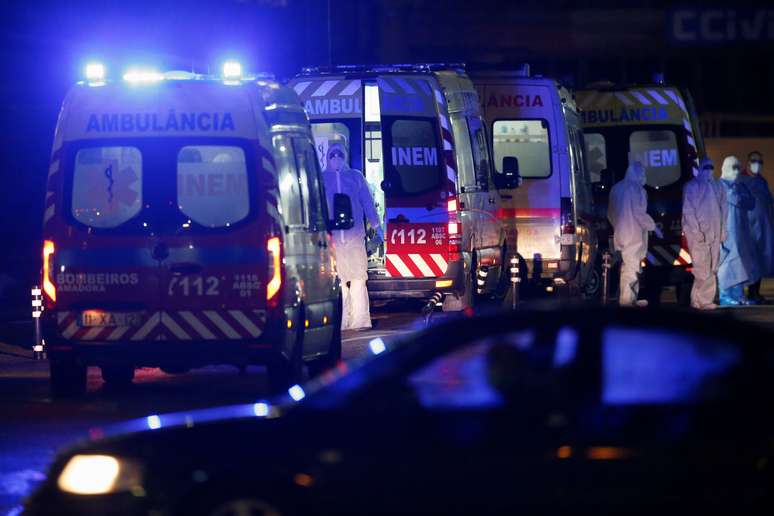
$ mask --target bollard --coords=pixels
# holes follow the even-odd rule
[[[423,308],[422,313],[425,319],[425,325],[429,326],[430,322],[436,306],[443,298],[443,294],[440,292],[436,292]]]
[[[509,270],[510,274],[510,279],[512,295],[512,309],[514,310],[518,307],[519,298],[518,300],[519,290],[520,276],[518,256],[512,256],[509,261],[510,266]]]
[[[45,359],[45,343],[42,338],[40,317],[44,309],[42,302],[42,292],[39,286],[36,285],[31,289],[32,305],[33,310],[32,315],[34,322],[33,350],[35,359],[40,360]]]
[[[602,261],[603,274],[602,297],[602,304],[605,305],[608,303],[609,277],[611,266],[611,255],[608,250],[605,250],[603,254]]]
[[[488,273],[488,269],[479,268],[477,271],[477,280],[476,291],[478,295],[483,294],[487,279]]]

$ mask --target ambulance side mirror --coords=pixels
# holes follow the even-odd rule
[[[502,173],[498,173],[494,175],[495,186],[499,189],[512,189],[517,188],[521,185],[522,179],[519,172],[519,164],[518,159],[514,156],[505,156],[502,161]]]
[[[344,230],[351,229],[354,225],[354,220],[351,200],[347,194],[335,193],[333,200],[333,218],[329,224],[329,229],[334,230]]]

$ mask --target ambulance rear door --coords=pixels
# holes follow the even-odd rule
[[[527,260],[560,260],[560,228],[561,198],[566,190],[568,197],[570,186],[566,174],[568,157],[559,155],[566,146],[560,108],[554,104],[559,100],[554,87],[544,83],[535,83],[531,81],[502,79],[483,82],[477,85],[492,139],[495,171],[501,174],[504,158],[510,156],[517,157],[523,182],[518,189],[500,191],[502,206],[499,214],[504,218],[516,217],[518,233],[518,252]]]
[[[374,110],[372,97],[368,96],[366,114],[379,112],[384,178],[382,183],[385,208],[385,264],[387,276],[401,278],[430,278],[444,276],[448,266],[447,223],[449,219],[448,202],[455,189],[455,171],[447,165],[447,150],[450,155],[453,147],[444,98],[434,77],[391,74],[382,76],[366,84],[367,92],[378,87],[378,108]]]

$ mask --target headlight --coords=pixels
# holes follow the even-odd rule
[[[67,463],[58,478],[57,483],[60,490],[69,493],[83,495],[98,495],[125,491],[129,491],[140,486],[141,482],[140,467],[133,461],[108,455],[74,455]]]

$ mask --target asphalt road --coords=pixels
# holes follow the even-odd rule
[[[18,513],[20,500],[40,480],[57,449],[79,439],[87,437],[91,428],[126,419],[179,410],[235,403],[252,402],[266,396],[265,371],[260,367],[251,367],[242,373],[234,367],[224,366],[202,368],[180,375],[169,375],[157,369],[138,369],[133,386],[126,390],[113,392],[105,388],[97,368],[89,369],[88,393],[79,400],[51,400],[48,391],[48,363],[34,359],[28,345],[31,339],[30,323],[10,324],[0,324],[0,461],[0,515]],[[366,352],[369,340],[379,336],[386,341],[408,335],[421,329],[424,325],[417,305],[393,305],[372,309],[374,328],[368,331],[345,332],[343,336],[343,354],[346,361]],[[768,326],[774,331],[774,305],[729,309],[736,317]],[[774,300],[774,280],[764,284],[764,295]],[[435,313],[432,324],[442,324],[444,320],[455,315]],[[662,297],[666,304],[673,302],[673,296],[668,292]],[[544,301],[549,306],[557,306],[550,300]]]

